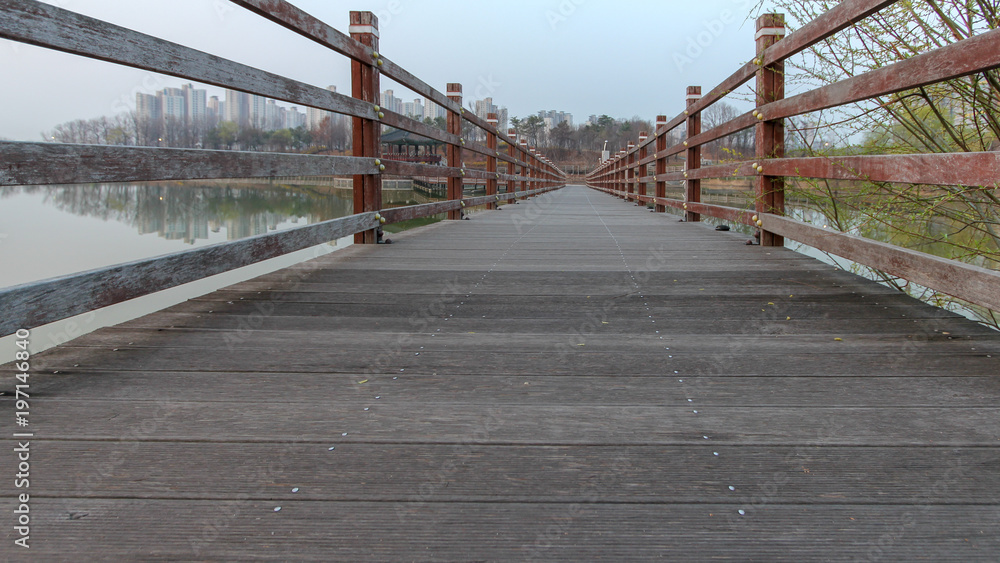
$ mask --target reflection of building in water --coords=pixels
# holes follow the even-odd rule
[[[181,194],[179,198],[162,196],[164,189],[158,186],[143,186],[148,189],[138,189],[136,195],[139,205],[134,221],[140,235],[155,233],[168,240],[180,240],[192,245],[198,240],[208,239],[209,233],[209,225],[204,206],[205,199],[202,194],[196,191],[191,191]]]
[[[288,217],[268,212],[249,216],[243,214],[240,217],[226,221],[227,237],[230,240],[236,240],[266,233],[277,229],[278,224],[287,221]]]
[[[189,244],[193,244],[197,240],[203,240],[208,238],[208,223],[201,217],[194,214],[185,217],[175,217],[170,220],[160,234],[165,238],[169,240],[182,240]]]
[[[148,213],[138,214],[136,225],[140,235],[165,232],[166,231],[163,214]]]
[[[211,233],[219,233],[225,228],[228,241],[273,232],[282,224],[303,222],[310,224],[352,214],[352,202],[342,197],[313,194],[275,187],[185,186],[184,185],[152,184],[109,184],[74,186],[51,186],[14,188],[28,192],[44,192],[46,201],[59,209],[79,215],[89,216],[134,226],[140,235],[155,234],[165,239],[183,241],[188,244],[210,238]]]

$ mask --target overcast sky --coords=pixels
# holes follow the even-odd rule
[[[659,112],[672,116],[682,111],[687,85],[714,86],[753,56],[754,23],[748,16],[757,0],[359,0],[293,0],[294,4],[347,33],[349,10],[370,10],[380,16],[381,52],[442,92],[449,81],[463,83],[466,102],[488,96],[518,117],[549,109],[571,112],[577,125],[592,114],[653,119]],[[48,0],[55,5],[319,86],[336,85],[341,92],[350,93],[349,61],[224,0]],[[136,92],[150,93],[185,83],[178,79],[0,40],[0,67],[4,76],[0,96],[0,138],[39,141],[41,133],[72,119],[108,116],[134,107]],[[396,87],[397,95],[409,101],[416,97]],[[209,87],[209,95],[224,96],[221,90]],[[382,90],[395,87],[383,76]]]

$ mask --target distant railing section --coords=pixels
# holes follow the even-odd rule
[[[466,207],[495,207],[500,202],[539,194],[564,186],[566,174],[512,131],[498,131],[496,115],[484,120],[462,108],[462,85],[448,84],[446,96],[379,53],[378,19],[370,12],[350,12],[350,37],[283,0],[231,0],[236,4],[351,59],[352,65],[352,96],[346,96],[34,0],[7,0],[0,5],[0,37],[41,47],[337,113],[353,117],[353,157],[137,147],[8,142],[0,142],[0,186],[15,185],[302,176],[353,176],[355,215],[309,226],[0,290],[0,337],[22,328],[42,325],[351,235],[360,243],[376,243],[379,225],[445,213],[458,220]],[[377,98],[382,73],[447,110],[447,132],[379,107]],[[394,209],[382,209],[381,179],[386,176],[448,178],[448,201]],[[446,143],[448,166],[380,159],[380,137],[384,125]],[[484,180],[487,196],[463,199],[464,180]],[[462,137],[464,121],[485,133],[486,145]],[[467,152],[486,162],[483,170],[465,166],[463,157]],[[508,150],[497,149],[502,138]]]
[[[388,154],[383,156],[383,160],[390,160],[402,162],[408,162],[428,164],[437,166],[443,164],[443,157],[439,155],[425,155],[413,156],[398,154]]]
[[[695,222],[705,215],[760,228],[761,245],[782,247],[785,237],[995,311],[1000,310],[1000,272],[938,257],[785,218],[784,191],[786,177],[942,185],[995,186],[1000,178],[1000,153],[994,152],[786,158],[784,151],[784,119],[944,81],[1000,67],[1000,31],[996,29],[864,74],[786,98],[784,94],[784,60],[894,4],[896,0],[846,0],[787,37],[782,14],[764,14],[756,21],[756,57],[704,96],[700,86],[687,87],[687,110],[670,120],[659,115],[654,135],[641,134],[638,141],[599,166],[586,180],[589,186],[623,198],[653,205],[658,213],[670,207],[682,210],[687,221]],[[755,211],[701,203],[701,179],[752,178],[755,188]],[[755,160],[702,167],[701,146],[751,127],[756,130]],[[706,131],[701,130],[701,112],[756,77],[756,109]],[[666,198],[666,182],[685,182],[685,199]],[[668,133],[684,125],[687,133],[683,141],[668,147]],[[681,154],[686,160],[684,170],[668,171],[666,159]],[[647,183],[655,186],[655,194],[646,194]]]

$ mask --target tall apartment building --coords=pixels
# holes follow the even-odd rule
[[[181,92],[185,102],[185,118],[197,122],[204,122],[207,117],[207,91],[195,89],[192,84],[187,84],[182,87]]]
[[[386,90],[380,94],[380,105],[390,111],[402,114],[404,110],[404,104],[402,100],[394,96],[394,90]]]
[[[250,126],[250,95],[245,93],[233,90],[226,90],[225,110],[221,120],[235,123],[242,128]]]
[[[430,119],[445,118],[448,112],[441,106],[429,99],[424,100],[424,108],[423,119]]]
[[[265,129],[267,120],[267,98],[233,90],[226,90],[225,112],[223,120],[235,123],[241,128],[251,128]]]
[[[191,83],[179,88],[166,88],[153,94],[136,93],[136,108],[137,114],[140,119],[151,121],[172,118],[182,122],[204,122],[207,117],[206,90],[195,89]]]
[[[490,113],[497,114],[499,122],[497,127],[499,131],[506,133],[508,126],[508,110],[504,107],[499,107],[494,104],[492,98],[490,97],[475,102],[475,114],[481,119],[486,120]]]
[[[343,115],[309,107],[306,111],[306,121],[305,125],[307,129],[314,130],[319,129],[322,123],[327,117],[331,117],[336,120],[345,119]],[[332,92],[336,93],[337,89],[336,86],[330,85],[327,89]]]
[[[307,117],[305,113],[300,112],[298,107],[292,107],[290,108],[281,108],[281,128],[293,129],[306,126]]]
[[[266,131],[270,131],[282,129],[293,129],[306,124],[307,116],[299,111],[297,107],[287,108],[278,106],[275,100],[268,99],[266,105],[264,122],[262,128]]]
[[[213,96],[207,100],[206,107],[206,121],[212,126],[218,124],[222,119],[225,109],[225,102],[220,100],[217,96]]]
[[[547,129],[555,128],[565,121],[570,127],[573,127],[573,115],[565,112],[560,112],[553,110],[541,111],[537,114],[545,121]]]
[[[393,90],[387,90],[380,93],[379,104],[382,107],[390,111],[419,120],[442,118],[446,117],[447,113],[445,109],[429,99],[422,99],[418,98],[411,102],[405,102],[401,99],[396,97]]]
[[[403,115],[419,120],[423,120],[424,112],[424,106],[421,99],[414,99],[414,102],[408,102],[403,104]]]
[[[162,118],[162,114],[159,108],[159,101],[156,95],[137,93],[136,106],[137,117],[142,120],[149,121],[158,120]]]
[[[175,88],[166,88],[156,94],[159,100],[159,106],[164,119],[173,118],[183,122],[186,116],[187,106],[183,90]]]
[[[489,113],[498,113],[498,108],[493,104],[493,100],[490,96],[482,100],[476,100],[474,106],[476,115],[482,119],[486,120]]]
[[[281,128],[281,110],[283,109],[278,106],[275,100],[271,99],[266,99],[264,117],[261,129],[266,130],[275,130]]]

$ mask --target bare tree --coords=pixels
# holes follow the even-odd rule
[[[745,160],[754,154],[754,129],[746,129],[736,133],[708,143],[704,148],[705,153],[704,157],[711,160],[722,161],[730,160],[735,161]],[[702,130],[709,130],[734,119],[743,113],[723,100],[710,105],[702,114]]]
[[[1000,135],[1000,71],[990,70],[924,87],[916,88],[831,110],[827,116],[801,116],[789,120],[790,142],[807,155],[829,156],[845,150],[869,154],[985,151],[997,146]],[[1000,197],[993,186],[921,186],[857,181],[849,191],[825,181],[802,180],[792,184],[799,197],[807,199],[839,229],[906,241],[907,245],[992,268],[1000,264]],[[925,0],[921,2],[899,2],[816,45],[787,64],[788,80],[814,86],[833,83],[899,62],[929,50],[942,47],[1000,27],[1000,0]],[[768,4],[787,14],[791,27],[800,26],[827,11],[829,2],[814,0],[776,0]],[[853,140],[849,149],[808,137],[826,125],[826,134]],[[987,323],[997,327],[998,317],[994,312],[974,309]],[[902,288],[904,283],[878,271],[884,280]]]

